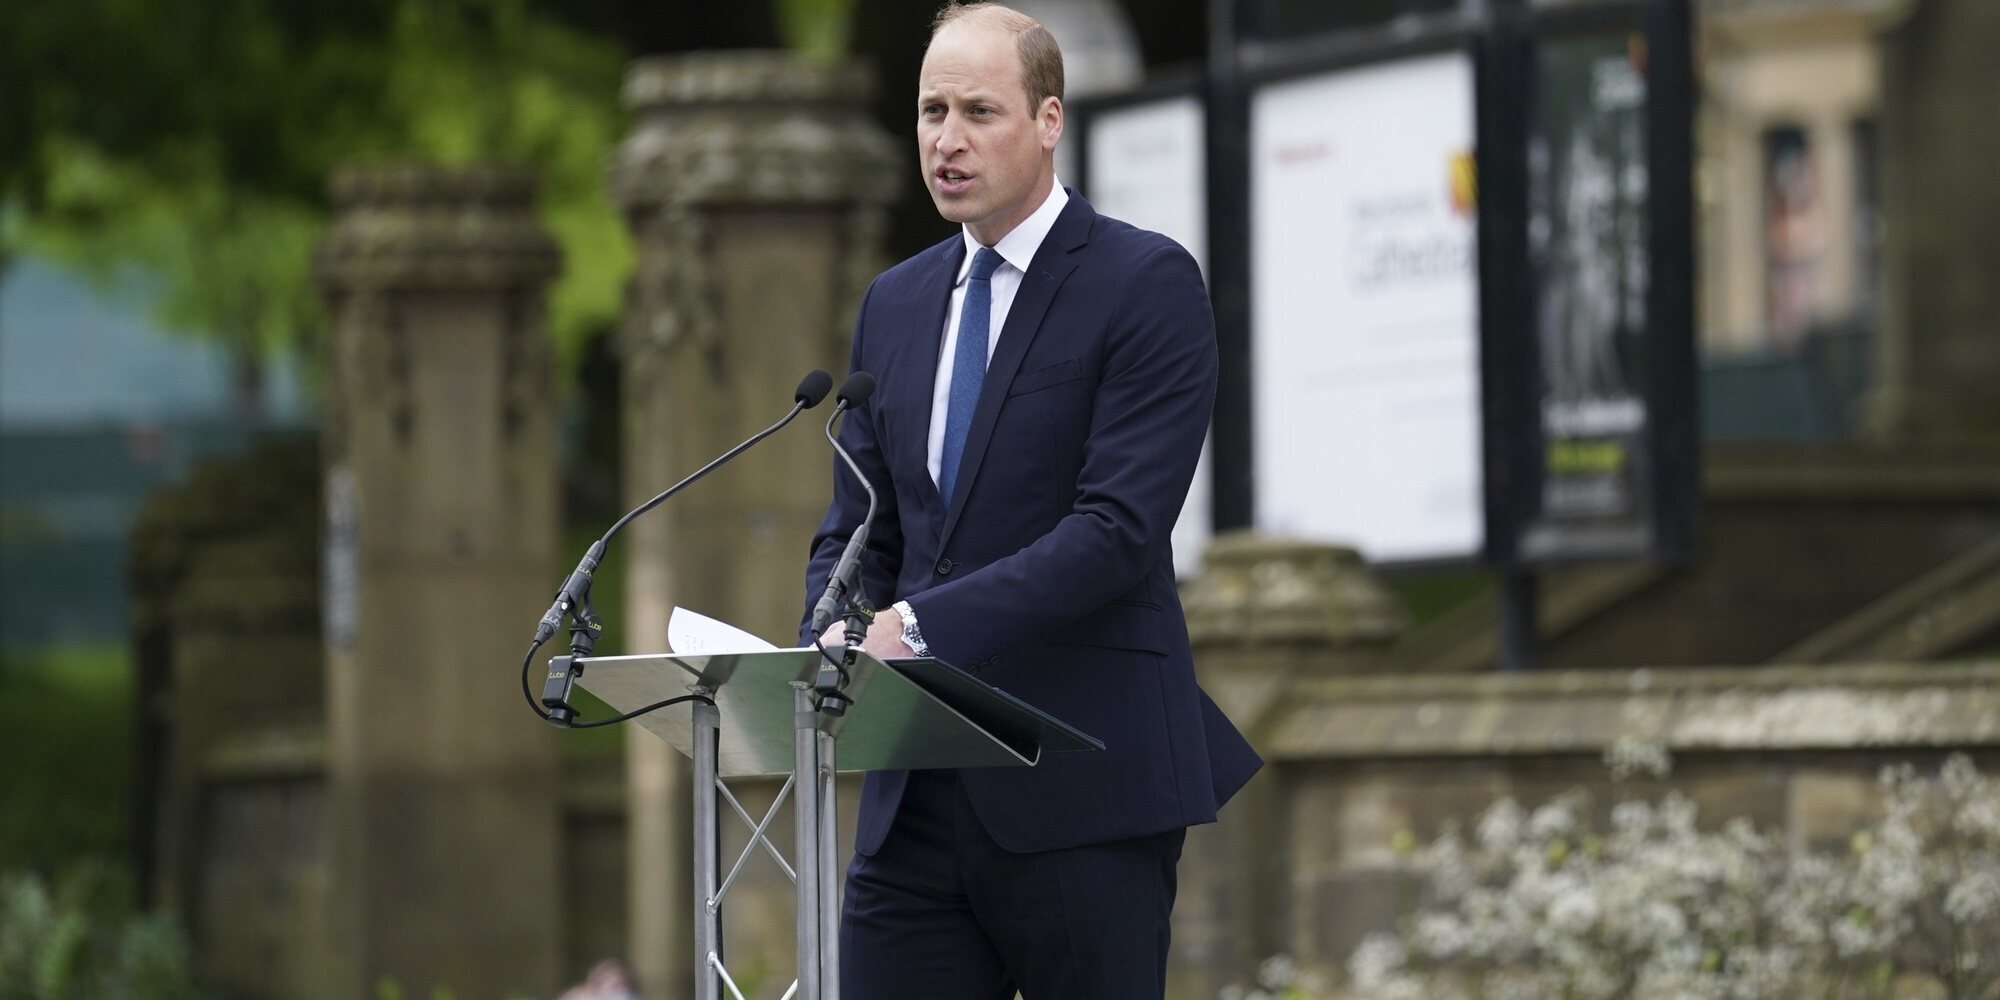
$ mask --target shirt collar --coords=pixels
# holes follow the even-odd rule
[[[1055,178],[1050,194],[1038,208],[997,243],[994,248],[1009,265],[1024,273],[1067,203],[1068,197],[1060,179]],[[967,278],[973,257],[982,245],[965,229],[962,234],[966,250],[953,284],[962,284]]]

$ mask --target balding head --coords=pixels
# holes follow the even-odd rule
[[[1048,198],[1054,182],[1053,152],[1063,132],[1060,54],[1048,32],[1030,17],[992,3],[947,7],[940,16],[919,72],[917,137],[920,158],[933,199],[943,218],[964,224],[975,240],[992,247]]]
[[[1013,36],[1021,67],[1021,76],[1029,108],[1038,108],[1047,97],[1062,99],[1064,90],[1064,64],[1060,49],[1052,34],[1035,18],[1002,4],[985,2],[965,4],[953,1],[940,9],[934,19],[931,41],[952,26],[977,27],[1003,31]]]

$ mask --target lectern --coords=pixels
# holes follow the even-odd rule
[[[781,1000],[838,1000],[838,873],[835,777],[840,772],[907,769],[1034,766],[1050,753],[1099,751],[1103,744],[965,672],[933,659],[883,661],[856,652],[843,693],[853,702],[841,716],[816,711],[811,685],[823,659],[819,649],[688,656],[657,654],[587,657],[572,662],[576,682],[623,714],[686,693],[707,698],[640,716],[635,720],[693,760],[693,881],[697,1000],[746,999],[726,967],[721,932],[722,898],[760,844],[796,883],[798,975]],[[753,819],[722,779],[785,775],[789,776],[762,820]],[[720,806],[724,803],[752,829],[752,836],[725,875],[719,851]],[[766,832],[788,795],[795,801],[795,870],[771,842]]]

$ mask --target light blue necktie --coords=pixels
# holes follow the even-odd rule
[[[981,247],[974,255],[960,316],[949,394],[947,416],[939,465],[939,491],[944,502],[949,505],[973,414],[978,402],[987,365],[991,306],[991,276],[1004,259],[991,248]]]

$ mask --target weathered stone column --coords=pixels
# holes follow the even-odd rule
[[[345,171],[332,183],[338,216],[315,261],[332,313],[330,381],[325,414],[329,751],[339,909],[334,919],[355,976],[344,995],[371,996],[388,980],[406,996],[492,997],[553,992],[561,945],[555,738],[523,705],[514,672],[558,574],[553,556],[557,523],[549,343],[542,327],[544,289],[559,267],[559,252],[535,215],[532,177],[521,172],[410,167]]]
[[[622,337],[626,490],[635,505],[782,414],[800,377],[815,366],[845,375],[848,339],[860,295],[882,264],[880,245],[897,169],[915,169],[893,155],[890,140],[864,117],[873,78],[861,65],[815,65],[781,53],[734,52],[640,60],[630,70],[624,95],[637,120],[612,169],[611,187],[633,226],[637,266]],[[676,603],[735,623],[784,645],[793,642],[804,599],[803,564],[809,538],[828,500],[831,457],[820,431],[828,411],[824,406],[647,517],[636,521],[623,539],[628,578],[625,636],[632,649],[664,649],[666,617]],[[636,727],[628,738],[632,959],[647,997],[681,996],[692,987],[687,778],[677,752]]]
[[[1281,707],[1282,698],[1297,682],[1315,677],[1374,673],[1391,668],[1390,648],[1405,628],[1406,616],[1353,549],[1264,537],[1242,532],[1219,536],[1207,551],[1203,573],[1185,587],[1182,596],[1201,685],[1267,759],[1266,766],[1225,808],[1217,826],[1191,829],[1180,868],[1182,883],[1175,919],[1170,993],[1177,997],[1212,997],[1232,981],[1242,983],[1262,959],[1287,950],[1283,919],[1287,872],[1297,862],[1285,854],[1292,803],[1283,761],[1271,759],[1266,723]]]
[[[2000,201],[1991,170],[1992,149],[2000,148],[2000,115],[1994,114],[1992,95],[2000,91],[2000,65],[1991,48],[2000,31],[2000,6],[1986,0],[1924,0],[1900,6],[1901,18],[1882,35],[1881,163],[1884,293],[1877,355],[1880,363],[1872,415],[1874,429],[1894,445],[2000,446],[2000,397],[1992,389],[2000,377]]]

